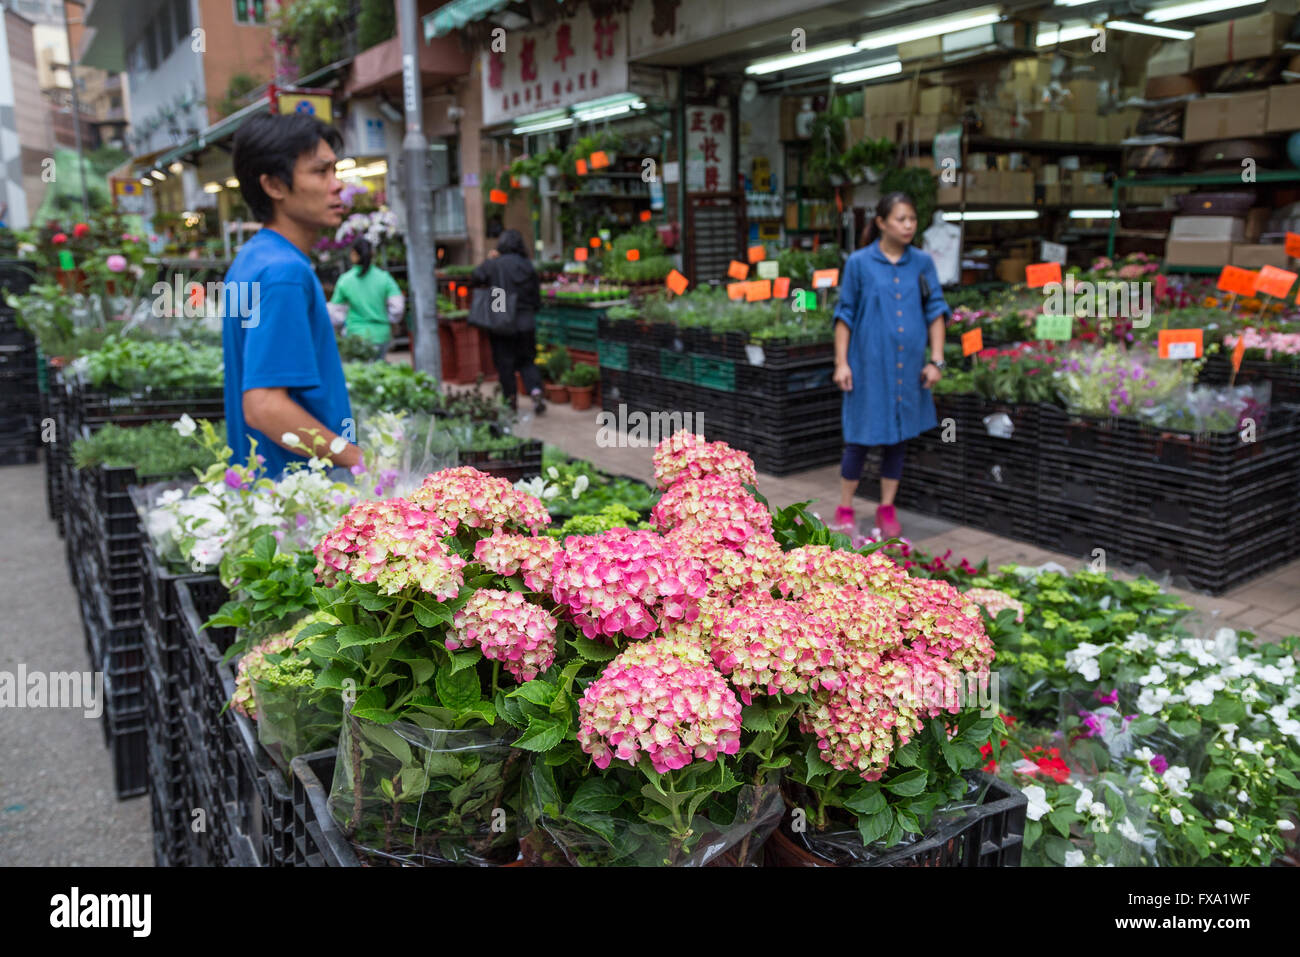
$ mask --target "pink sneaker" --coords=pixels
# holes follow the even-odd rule
[[[851,535],[854,531],[856,527],[855,515],[852,508],[840,506],[836,510],[834,519],[829,528],[833,531],[840,532]]]
[[[902,530],[897,518],[894,505],[882,505],[876,509],[876,524],[880,531],[882,536],[887,539],[901,536]]]

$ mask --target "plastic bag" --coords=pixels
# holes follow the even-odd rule
[[[149,537],[150,543],[160,564],[168,570],[177,573],[188,573],[193,571],[180,553],[180,527],[174,516],[158,507],[165,502],[178,500],[186,496],[197,483],[194,479],[180,479],[128,487],[128,493],[139,517],[144,534]]]
[[[688,822],[691,836],[686,844],[676,845],[668,828],[647,822],[637,811],[646,782],[638,770],[617,766],[601,771],[595,769],[576,781],[557,781],[553,768],[536,759],[531,765],[524,789],[524,812],[533,830],[523,838],[525,856],[539,863],[575,866],[762,866],[762,848],[786,812],[777,774],[772,774],[761,784],[743,784],[704,801]]]
[[[256,707],[256,724],[259,741],[286,777],[290,774],[290,761],[299,755],[335,747],[338,741],[342,719],[341,699],[333,695],[312,702],[313,690],[307,687],[274,685],[255,678],[250,681]]]
[[[445,865],[496,866],[518,859],[517,814],[520,780],[525,769],[525,753],[510,746],[510,738],[488,728],[453,730],[437,726],[433,718],[427,728],[407,720],[381,725],[348,715],[342,722],[335,773],[329,800],[330,811],[362,861],[375,865],[433,866]]]

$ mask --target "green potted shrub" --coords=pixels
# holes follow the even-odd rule
[[[572,360],[566,347],[558,346],[548,357],[544,365],[545,382],[544,386],[547,400],[556,403],[567,403],[569,399],[569,391],[563,383],[566,375],[572,367]]]
[[[562,380],[563,385],[568,388],[569,397],[575,410],[580,411],[591,407],[594,388],[599,383],[599,370],[597,366],[586,363],[578,363],[565,374]]]

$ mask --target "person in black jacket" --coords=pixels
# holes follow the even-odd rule
[[[507,228],[500,235],[496,250],[489,252],[488,259],[473,270],[471,281],[474,286],[498,287],[516,295],[516,308],[513,332],[490,335],[492,357],[507,401],[513,409],[517,407],[516,372],[520,373],[525,387],[533,399],[535,411],[539,414],[545,411],[540,370],[536,367],[535,315],[541,307],[540,277],[528,257],[525,243],[519,231]]]

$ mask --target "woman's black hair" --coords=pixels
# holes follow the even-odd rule
[[[359,238],[353,243],[353,248],[358,256],[358,264],[360,267],[359,275],[365,276],[370,268],[373,255],[373,249],[371,243],[364,238]]]
[[[322,139],[337,153],[342,150],[342,137],[335,128],[306,113],[276,114],[256,114],[242,125],[234,136],[232,158],[233,170],[239,182],[241,194],[254,217],[262,223],[269,222],[274,213],[273,202],[261,186],[260,177],[264,174],[277,178],[289,188],[293,188],[293,172],[297,159],[304,154],[314,152]]]
[[[514,229],[504,229],[500,235],[497,245],[498,252],[503,255],[513,253],[528,258],[527,249],[521,233]]]
[[[914,214],[917,210],[916,203],[907,193],[896,191],[885,195],[879,201],[861,236],[860,245],[864,247],[869,245],[880,237],[881,232],[876,223],[877,216],[881,219],[888,219],[896,205],[903,203],[912,207]]]

